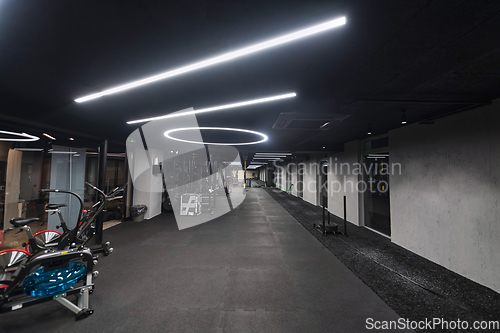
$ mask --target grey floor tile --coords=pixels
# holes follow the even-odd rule
[[[282,315],[276,311],[251,311],[237,310],[235,311],[225,311],[223,317],[222,332],[227,333],[255,333],[270,332],[268,333],[277,332],[283,332]]]
[[[193,245],[197,246],[202,245],[230,245],[233,243],[235,234],[231,232],[226,231],[224,232],[198,232],[192,236],[189,245]]]
[[[259,246],[257,247],[266,246],[277,246],[276,240],[274,238],[272,233],[267,232],[241,232],[234,235],[234,245],[243,246]]]
[[[172,259],[170,266],[175,267],[229,267],[235,261],[235,254],[231,246],[211,245],[192,245],[184,248],[178,249],[176,254]]]
[[[381,320],[395,320],[399,317],[373,292],[262,189],[250,188],[243,204],[230,213],[198,226],[179,231],[172,215],[166,214],[142,223],[123,223],[106,231],[106,237],[114,243],[115,254],[100,259],[98,268],[101,273],[90,301],[95,313],[90,317],[75,324],[73,314],[55,302],[3,314],[1,329],[14,332],[31,332],[35,330],[51,332],[295,332],[363,332],[366,318]]]
[[[238,246],[240,245],[232,247],[235,254],[235,259],[230,268],[254,268],[273,267],[284,266],[285,262],[283,259],[283,255],[280,249],[276,247],[262,246],[264,247],[250,246]]]
[[[312,235],[308,233],[298,232],[273,232],[275,238],[280,245],[281,246],[285,246],[306,247],[306,248],[313,247],[321,248],[324,246],[316,240]]]
[[[295,293],[291,277],[288,269],[279,267],[275,268],[234,269],[229,269],[229,276],[227,288],[224,300],[224,310],[234,310],[238,309],[249,310],[266,310],[289,309],[296,308],[296,302],[299,300]]]
[[[153,275],[153,280],[155,283],[148,287],[148,290],[144,292],[142,303],[153,311],[175,308],[178,309],[197,309],[201,310],[206,309],[220,308],[229,271],[225,268],[194,268],[173,267],[156,271]]]
[[[269,216],[267,217],[267,221],[270,223],[286,223],[299,224],[293,217],[289,215],[290,216]]]

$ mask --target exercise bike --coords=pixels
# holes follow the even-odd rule
[[[58,302],[75,313],[77,320],[85,318],[92,314],[93,310],[89,306],[89,296],[94,289],[93,279],[98,276],[98,272],[94,270],[94,266],[97,262],[97,253],[109,254],[113,251],[109,246],[109,242],[96,249],[91,249],[85,246],[95,232],[92,227],[97,216],[103,211],[107,201],[112,200],[123,188],[113,190],[109,199],[104,193],[92,185],[88,184],[102,196],[101,200],[94,206],[94,210],[86,220],[82,220],[83,202],[75,192],[60,190],[41,190],[45,192],[59,192],[71,194],[78,199],[80,206],[77,226],[70,230],[62,218],[63,233],[48,243],[40,244],[31,232],[29,224],[39,219],[12,219],[11,224],[15,227],[20,227],[27,232],[29,240],[27,246],[30,251],[14,249],[0,252],[0,312],[10,311],[47,301],[54,300]],[[77,295],[77,305],[66,298],[71,295]],[[58,209],[62,207],[53,206],[49,208]]]
[[[53,214],[58,214],[60,222],[56,227],[57,229],[62,228],[62,233],[56,230],[45,230],[32,235],[31,231],[28,225],[23,226],[28,236],[28,243],[22,243],[28,253],[34,253],[49,247],[57,246],[59,248],[63,248],[69,244],[85,245],[95,233],[95,221],[98,215],[105,211],[106,204],[110,201],[122,198],[119,194],[123,192],[126,187],[117,187],[107,194],[102,191],[90,183],[85,183],[97,192],[101,198],[97,203],[93,205],[92,209],[82,210],[78,218],[79,224],[73,229],[69,228],[63,218],[60,208],[65,207],[67,204],[47,204],[46,211]],[[108,241],[99,247],[92,248],[93,253],[104,253],[105,257],[113,251]],[[67,193],[74,196],[80,201],[80,205],[83,206],[81,199],[76,193],[70,191],[51,189],[41,190],[45,192]],[[30,223],[39,219],[34,218],[32,219],[13,219],[10,223],[18,227],[20,223]]]

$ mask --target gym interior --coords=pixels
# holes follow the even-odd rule
[[[44,1],[0,0],[0,332],[365,332],[500,332],[500,3],[496,1],[367,1],[179,1]]]

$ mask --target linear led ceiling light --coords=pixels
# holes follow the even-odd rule
[[[13,149],[17,151],[32,152],[40,152],[44,150],[41,148],[15,148]]]
[[[256,155],[252,158],[256,159],[254,158],[286,158],[291,156],[282,155],[284,156],[276,155],[271,155],[267,156],[261,155]]]
[[[289,156],[286,155],[254,155],[254,159],[256,157],[276,157],[285,158]]]
[[[369,158],[380,158],[389,157],[389,154],[370,154],[366,157]]]
[[[229,146],[238,145],[248,145],[261,143],[267,141],[268,137],[266,135],[259,132],[248,130],[235,128],[213,127],[187,127],[185,128],[178,128],[169,130],[163,133],[165,136],[170,139],[182,142],[197,144],[212,145],[231,145]],[[175,132],[186,131],[190,130],[215,130],[226,131],[241,132],[253,134],[258,135],[262,137],[262,139],[258,141],[243,143],[210,143],[201,141],[193,141],[176,138],[169,135]]]
[[[56,138],[46,133],[44,133],[42,134],[48,138],[53,139],[51,140],[56,140]]]
[[[289,93],[281,95],[273,96],[264,98],[241,102],[218,106],[202,109],[177,113],[169,114],[161,116],[142,119],[138,120],[128,121],[127,124],[132,124],[162,119],[171,118],[202,113],[220,110],[225,109],[234,108],[248,105],[257,104],[282,99],[294,97],[296,96],[296,93]]]
[[[269,153],[265,152],[267,153],[255,153],[255,155],[292,155],[292,153]]]
[[[79,152],[69,151],[55,151],[51,149],[50,150],[49,148],[48,153],[53,154],[76,154]]]
[[[254,160],[259,159],[269,160],[274,159],[280,159],[284,157],[255,157],[253,158]]]
[[[256,153],[255,156],[289,156],[286,154],[278,153],[274,153],[270,154],[272,153],[266,154]]]
[[[276,38],[263,42],[238,50],[186,66],[173,70],[132,82],[79,98],[74,100],[79,103],[87,101],[126,90],[171,77],[216,64],[227,61],[256,52],[308,36],[337,27],[344,25],[346,22],[346,17],[342,17],[330,21],[301,30]]]
[[[4,131],[0,130],[0,134],[5,134],[14,136],[18,136],[21,138],[0,138],[0,141],[24,141],[22,142],[31,141],[36,141],[40,138],[26,133],[19,133],[7,131]]]

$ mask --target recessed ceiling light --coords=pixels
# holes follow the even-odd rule
[[[70,141],[74,141],[75,139],[71,137],[72,138],[69,138]]]
[[[202,113],[232,108],[261,103],[268,102],[276,100],[294,97],[297,95],[294,93],[288,93],[281,95],[273,96],[264,98],[241,102],[235,103],[219,106],[202,109],[177,113],[154,117],[130,121],[127,122],[127,124],[132,124],[162,119],[171,118],[189,115]]]
[[[210,145],[226,145],[230,146],[239,145],[248,145],[261,143],[267,141],[268,137],[266,135],[259,132],[248,130],[235,128],[213,127],[187,127],[185,128],[178,128],[169,130],[164,133],[165,136],[170,139],[182,142],[197,144]],[[241,132],[253,134],[261,136],[262,138],[261,140],[253,142],[241,143],[210,143],[201,141],[193,141],[176,138],[171,136],[172,133],[182,131],[188,131],[190,130],[215,130],[226,131]]]
[[[31,141],[35,141],[39,140],[39,137],[34,136],[23,132],[24,133],[19,133],[7,131],[4,131],[0,130],[0,134],[4,134],[22,137],[17,139],[13,138],[12,139],[8,138],[0,138],[0,141],[20,141],[24,142]]]
[[[79,103],[87,101],[126,90],[171,77],[216,64],[234,59],[243,56],[259,51],[282,44],[318,33],[327,30],[344,25],[347,22],[345,17],[336,19],[301,30],[276,38],[238,50],[186,66],[173,70],[132,82],[79,98],[74,100]]]
[[[46,133],[44,133],[42,134],[48,138],[53,139],[51,140],[56,140],[56,138]]]
[[[327,148],[323,146],[322,148],[324,149]]]

